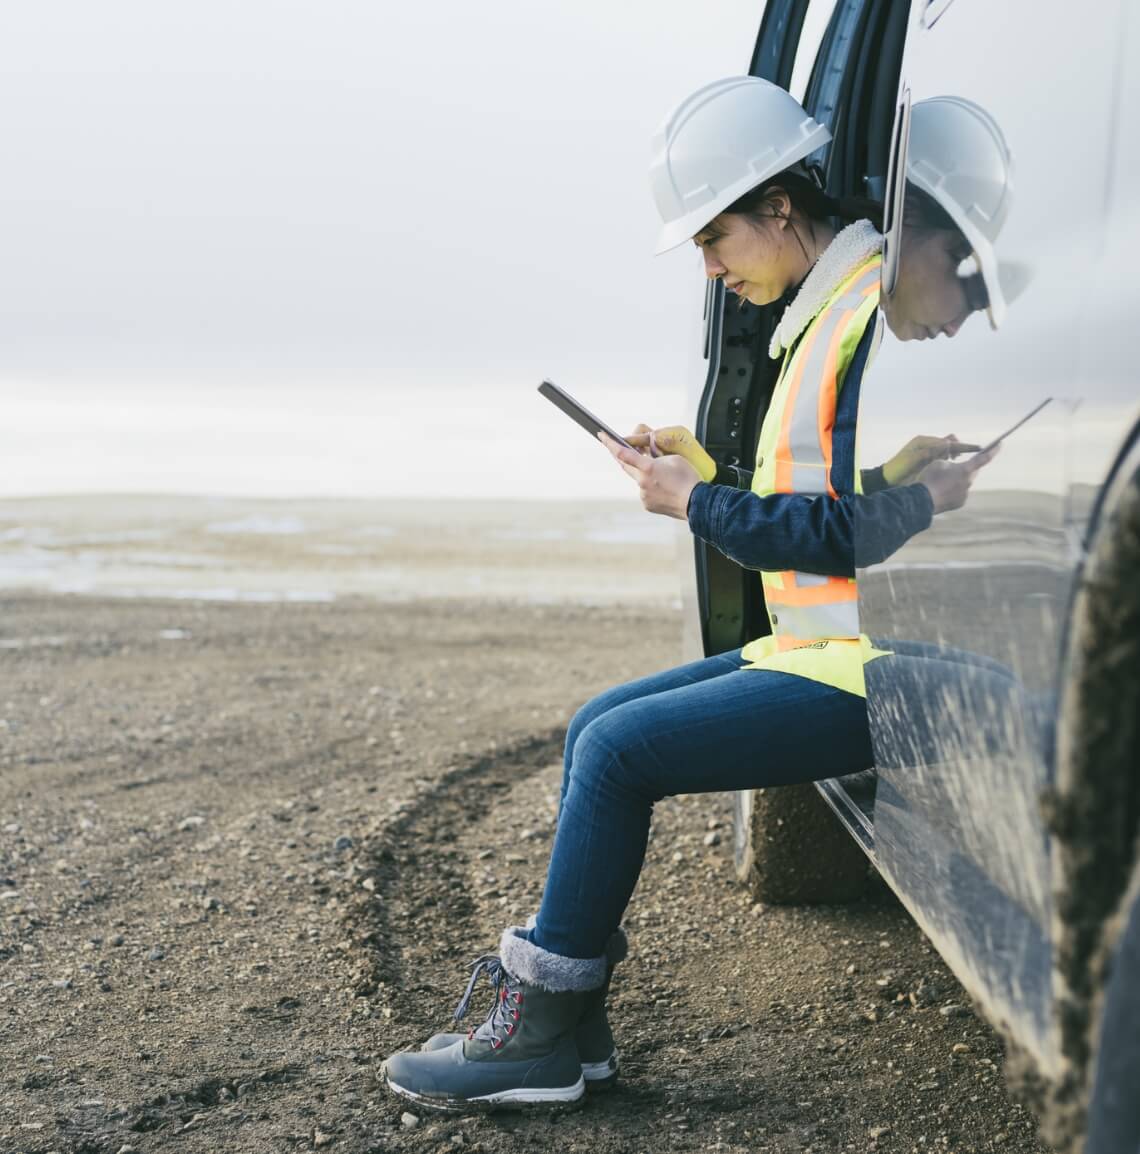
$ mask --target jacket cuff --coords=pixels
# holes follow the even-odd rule
[[[934,516],[934,504],[932,495],[929,489],[923,483],[914,483],[895,490],[898,494],[905,496],[908,505],[908,509],[913,515],[918,526],[914,532],[922,531],[929,528]]]
[[[691,490],[687,510],[688,523],[693,534],[710,543],[716,539],[716,527],[720,519],[721,506],[724,495],[729,491],[726,487],[705,482],[700,482]]]
[[[861,483],[864,494],[871,494],[882,491],[890,487],[885,478],[884,465],[861,470]]]

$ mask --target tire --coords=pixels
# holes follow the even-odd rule
[[[1140,564],[1140,444],[1137,440],[1104,494],[1097,527],[1073,602],[1064,663],[1056,745],[1056,786],[1043,797],[1042,806],[1053,840],[1054,897],[1053,920],[1055,1006],[1062,1070],[1045,1103],[1043,1131],[1047,1141],[1062,1151],[1079,1150],[1086,1127],[1102,1001],[1115,934],[1122,933],[1120,911],[1133,903],[1140,818],[1140,598],[1134,577]]]
[[[736,877],[749,888],[755,901],[778,905],[813,904],[841,904],[857,900],[865,894],[870,868],[865,854],[828,807],[813,784],[736,792],[734,815],[734,856]]]
[[[1104,987],[1095,1018],[1100,1024],[1092,1044],[1094,1073],[1089,1095],[1088,1124],[1085,1154],[1116,1154],[1123,1151],[1140,1151],[1140,1099],[1135,1091],[1140,1085],[1140,984],[1136,981],[1140,970],[1140,870],[1138,866],[1120,914],[1111,923],[1105,939]]]

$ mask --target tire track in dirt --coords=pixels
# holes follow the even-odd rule
[[[134,1104],[122,1104],[105,1113],[102,1100],[86,1103],[71,1115],[56,1118],[66,1145],[61,1147],[55,1139],[49,1149],[69,1154],[104,1154],[132,1144],[141,1137],[161,1131],[182,1135],[201,1128],[212,1112],[219,1109],[228,1114],[234,1123],[265,1109],[265,1095],[294,1084],[305,1076],[305,1070],[297,1064],[287,1063],[254,1073],[248,1070],[236,1074],[212,1076],[189,1085],[156,1094]]]
[[[498,807],[506,805],[513,789],[561,761],[565,730],[555,729],[479,756],[453,768],[390,816],[377,831],[365,839],[357,861],[365,876],[364,886],[353,891],[344,918],[352,940],[363,956],[356,971],[355,994],[378,1000],[385,1018],[422,1023],[425,1007],[440,1006],[439,997],[452,998],[454,986],[448,985],[446,995],[430,977],[434,973],[454,978],[456,957],[467,957],[488,926],[479,922],[489,897],[500,898],[493,884],[479,885],[480,854],[486,862],[499,855],[498,835],[488,839],[485,827]],[[539,830],[529,840],[543,840]]]

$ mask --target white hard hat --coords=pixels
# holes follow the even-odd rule
[[[1024,289],[1031,274],[1026,267],[1002,278],[994,245],[1008,215],[1012,198],[1012,155],[996,120],[980,106],[958,96],[941,96],[917,102],[911,109],[906,179],[934,199],[952,219],[971,246],[989,297],[988,313],[992,327],[996,329],[1004,320],[1007,298],[1003,281],[1018,280],[1017,294]]]
[[[694,237],[717,215],[751,189],[795,164],[831,139],[828,130],[813,119],[787,91],[761,78],[745,76],[722,79],[703,87],[683,101],[668,115],[652,139],[650,186],[663,223],[655,252],[663,253]]]

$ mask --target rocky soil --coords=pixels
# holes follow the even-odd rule
[[[1033,1119],[1004,1090],[1001,1046],[905,913],[885,891],[843,908],[784,909],[756,906],[731,880],[728,799],[720,794],[671,799],[659,806],[648,864],[628,915],[632,956],[615,974],[612,1011],[624,1070],[618,1087],[566,1112],[457,1119],[416,1112],[384,1090],[376,1074],[383,1056],[446,1026],[472,959],[493,946],[502,927],[535,909],[557,801],[561,733],[574,707],[601,687],[677,660],[679,615],[667,611],[459,601],[383,605],[355,598],[317,605],[129,601],[11,594],[0,605],[0,1147],[21,1154],[121,1152],[403,1151],[800,1152],[1040,1152]]]

